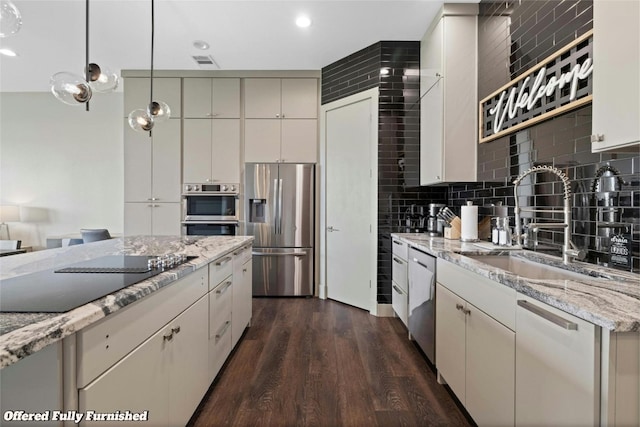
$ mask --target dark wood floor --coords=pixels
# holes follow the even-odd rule
[[[398,318],[377,318],[364,311],[329,300],[288,298],[255,298],[252,323],[189,424],[195,426],[238,426],[261,425],[284,426],[463,426],[470,425],[445,389],[437,383],[435,375],[428,367],[423,356],[407,338],[406,330]]]

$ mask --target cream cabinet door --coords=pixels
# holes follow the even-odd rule
[[[291,163],[313,163],[317,162],[318,140],[318,124],[317,119],[283,119],[281,126],[281,140],[280,161]]]
[[[245,162],[259,162],[274,163],[280,161],[281,119],[245,119],[245,155],[244,153]]]
[[[124,232],[125,236],[140,235],[152,235],[151,212],[154,206],[149,202],[126,202],[124,205]]]
[[[244,98],[245,118],[281,118],[281,79],[277,78],[248,78],[244,80]]]
[[[125,119],[124,128],[124,202],[145,202],[150,200],[152,192],[152,149],[153,145],[152,140],[147,133],[137,132],[130,128],[130,127]]]
[[[640,28],[638,24],[640,15],[640,2],[617,0],[615,1],[595,1],[593,5],[593,26],[594,30],[593,49],[593,56],[595,63],[595,69],[593,73],[593,101],[592,132],[595,138],[592,143],[592,151],[596,152],[617,149],[638,153],[640,139]],[[601,136],[602,140],[598,141],[596,136]]]
[[[281,110],[283,118],[304,118],[317,119],[318,115],[318,79],[312,78],[307,79],[301,78],[288,78],[281,81],[282,98],[281,103],[282,103]]]
[[[513,426],[515,421],[515,333],[498,322],[471,304],[467,303],[466,307],[468,314],[466,318],[466,367],[465,406],[478,426]]]
[[[214,78],[212,81],[212,105],[211,109],[212,117],[216,119],[240,118],[240,78]]]
[[[168,326],[173,333],[173,338],[168,347],[170,351],[169,357],[171,368],[169,372],[169,425],[174,426],[186,425],[207,390],[210,383],[207,375],[208,365],[208,299],[205,295],[193,305],[171,322]]]
[[[441,285],[437,282],[436,305],[436,363],[438,371],[462,403],[465,403],[465,380],[466,335],[465,315],[463,309],[465,305],[464,300]]]
[[[124,97],[124,114],[127,118],[129,113],[136,109],[146,109],[150,101],[150,78],[125,78],[123,83]],[[171,118],[181,118],[181,78],[175,78],[154,77],[154,85],[153,89],[155,101],[162,101],[168,104],[171,110]]]
[[[213,182],[236,183],[240,182],[240,119],[216,119],[211,121],[212,130],[211,149],[212,154],[211,161],[211,178]]]
[[[243,264],[237,262],[234,258],[233,289],[232,326],[231,337],[232,335],[232,348],[236,345],[249,323],[251,318],[252,302],[252,261],[251,258]]]
[[[207,182],[211,179],[212,173],[212,120],[208,119],[184,119],[183,144],[183,183],[202,183]]]
[[[181,234],[181,203],[153,203],[151,222],[152,224],[152,234],[156,236],[161,235],[171,235],[176,236]]]
[[[157,124],[154,128],[152,134],[153,143],[152,164],[153,173],[152,190],[152,196],[156,201],[165,202],[180,202],[181,198],[181,121],[178,119],[171,119],[166,122]]]
[[[185,118],[240,118],[240,78],[184,78],[183,88],[184,94],[184,114]]]
[[[168,332],[167,328],[163,328],[120,361],[84,388],[79,390],[79,411],[85,415],[90,410],[98,413],[128,410],[135,412],[149,411],[148,416],[148,424],[155,426],[172,426],[177,424],[169,424],[169,378],[167,354],[171,343],[163,338]],[[86,418],[81,425],[113,425],[113,422],[87,422]]]

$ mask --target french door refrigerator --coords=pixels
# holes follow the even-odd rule
[[[257,163],[246,163],[245,168],[245,215],[246,235],[254,235],[253,250],[253,296],[308,296],[314,294],[314,243],[315,189],[315,164]]]

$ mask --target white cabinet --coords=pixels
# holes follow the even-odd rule
[[[593,49],[594,70],[593,75],[592,130],[592,151],[597,152],[610,150],[633,151],[637,153],[640,140],[640,29],[638,22],[640,15],[640,2],[623,0],[598,0],[593,2],[593,26],[594,30]]]
[[[138,235],[181,235],[181,203],[158,203],[152,202],[134,203],[128,202],[124,204],[124,232],[125,236]]]
[[[209,354],[208,372],[210,381],[213,381],[230,353],[232,348],[231,329],[232,292],[233,283],[232,276],[229,275],[216,285],[208,295],[209,301],[209,326],[208,330]]]
[[[133,412],[148,411],[149,422],[154,425],[174,426],[186,424],[199,403],[209,384],[206,377],[202,373],[207,371],[207,328],[202,327],[208,313],[207,298],[200,298],[197,302],[160,330],[120,361],[85,387],[79,390],[79,410],[84,413],[89,410],[97,412],[112,412],[126,408]],[[108,423],[84,422],[85,425],[105,425]]]
[[[317,162],[318,138],[318,80],[314,78],[310,79],[297,79],[249,78],[244,80],[245,138],[245,162],[266,162],[313,163]]]
[[[516,315],[516,426],[544,425],[565,426],[588,426],[599,425],[599,382],[600,378],[599,363],[599,328],[594,325],[519,293]]]
[[[240,78],[184,78],[183,84],[184,114],[184,118],[240,118]]]
[[[420,149],[420,185],[427,185],[447,182],[476,180],[477,124],[477,24],[478,4],[445,4],[439,15],[426,33],[421,42],[421,59],[420,82],[421,97],[420,112],[421,116]]]
[[[245,329],[249,325],[252,315],[252,248],[249,246],[240,250],[234,254],[233,265],[233,295],[231,335],[233,348],[237,344]]]
[[[150,78],[128,77],[124,79],[124,114],[127,118],[130,112],[136,109],[146,109],[150,101]],[[181,79],[177,77],[173,78],[154,77],[153,97],[155,101],[163,101],[171,108],[171,118],[181,118]]]
[[[153,130],[151,138],[147,132],[142,133],[134,131],[126,123],[124,127],[124,165],[125,199],[124,228],[125,235],[139,234],[162,235],[180,235],[180,223],[181,172],[180,163],[180,119],[171,119],[166,122],[158,124]]]
[[[183,182],[188,183],[220,182],[225,183],[240,183],[240,119],[184,119],[183,151]]]
[[[407,255],[408,245],[404,242],[396,238],[392,238],[392,306],[397,316],[401,319],[404,324],[408,327],[408,272]]]
[[[515,417],[515,333],[512,328],[515,324],[515,291],[439,258],[438,263],[438,280],[436,294],[436,362],[439,378],[447,383],[479,426],[513,426]]]

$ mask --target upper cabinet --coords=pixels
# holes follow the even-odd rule
[[[428,185],[449,182],[476,180],[477,126],[477,26],[478,4],[445,4],[421,41],[420,100],[421,125],[420,140],[420,185]]]
[[[270,119],[277,118],[285,118],[290,119],[301,118],[318,119],[318,80],[314,78],[290,78],[286,79],[272,78],[248,78],[244,80],[245,94],[245,117]]]
[[[207,182],[240,183],[240,119],[215,119],[211,120],[193,119],[185,119],[183,131],[183,183],[203,183]]]
[[[240,78],[184,78],[184,118],[214,118],[219,119],[240,118]]]
[[[618,0],[604,1],[593,1],[594,25],[593,53],[594,63],[592,117],[592,152],[613,150],[626,151],[632,150],[637,152],[640,139],[640,27],[637,20],[640,15],[640,1]]]
[[[318,138],[318,78],[248,78],[244,80],[245,144],[244,162],[264,162],[313,163],[317,162]]]
[[[181,103],[181,78],[176,78],[153,77],[153,93],[154,100],[164,102],[171,108],[171,118],[179,118],[182,116]],[[145,109],[150,102],[150,79],[141,77],[128,77],[124,79],[124,114],[126,118],[132,110],[139,109]]]

